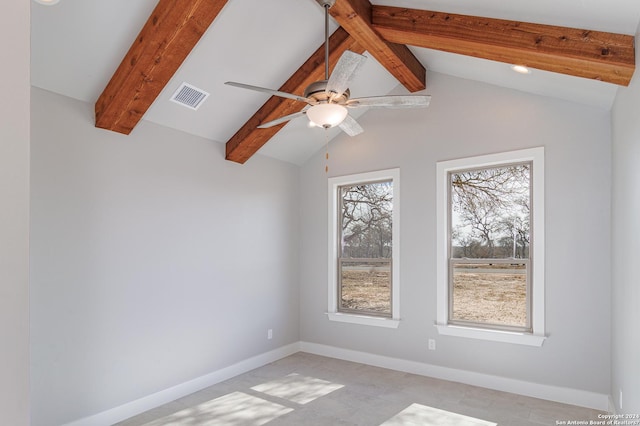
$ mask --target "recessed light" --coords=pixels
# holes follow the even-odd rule
[[[58,3],[60,1],[58,0],[33,0],[37,3],[48,6],[54,5]]]
[[[511,68],[514,71],[521,74],[530,74],[531,72],[526,66],[520,65],[512,65]]]

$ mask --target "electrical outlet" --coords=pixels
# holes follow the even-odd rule
[[[435,351],[436,349],[436,343],[435,339],[428,339],[428,349],[432,351]]]
[[[270,341],[272,339],[273,335],[273,331],[272,329],[268,329],[267,333],[267,337]]]

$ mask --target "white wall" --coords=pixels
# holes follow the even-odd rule
[[[640,155],[640,122],[638,118],[640,111],[640,77],[636,74],[628,88],[619,88],[612,112],[613,167],[612,220],[612,385],[611,392],[618,412],[640,414],[640,287],[638,278],[637,263],[640,250]],[[640,54],[640,50],[637,46],[636,58]],[[621,408],[620,394],[621,390],[623,395]],[[635,39],[640,37],[640,28]]]
[[[2,55],[2,64],[0,68],[0,169],[0,411],[3,424],[20,426],[29,424],[29,347],[28,326],[29,312],[29,154],[30,60],[29,56],[30,30],[30,2],[22,0],[7,0],[0,5],[0,51]]]
[[[607,395],[610,388],[610,217],[611,152],[609,112],[443,75],[431,73],[427,92],[433,96],[431,106],[424,110],[372,110],[360,120],[366,132],[358,137],[336,139],[330,146],[329,176],[400,167],[402,187],[401,234],[401,303],[402,321],[398,330],[332,322],[326,318],[327,270],[327,201],[323,151],[304,164],[301,179],[301,337],[303,341],[457,369]],[[439,336],[434,326],[436,318],[436,161],[537,146],[545,146],[546,188],[546,321],[548,338],[542,348]],[[427,338],[437,339],[437,351],[427,351]]]
[[[224,146],[143,121],[129,137],[93,128],[93,106],[34,88],[32,95],[32,141],[31,318],[33,426],[61,424],[99,413],[298,340],[298,167],[256,155],[244,166],[224,161]],[[273,340],[267,340],[267,328],[273,328]]]

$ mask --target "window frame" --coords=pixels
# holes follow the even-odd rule
[[[545,339],[545,326],[544,241],[544,146],[528,149],[437,162],[437,310],[436,326],[439,333],[445,335],[535,346],[541,346]],[[451,321],[451,301],[449,278],[451,268],[449,254],[451,231],[449,174],[453,172],[475,169],[499,167],[519,163],[531,163],[531,199],[529,265],[528,308],[530,312],[531,331],[514,330],[507,327],[484,326],[480,323],[466,324],[459,321]]]
[[[328,306],[327,315],[329,320],[343,322],[392,328],[397,328],[400,320],[400,274],[399,270],[400,250],[400,173],[399,168],[382,170],[328,178]],[[393,186],[392,235],[392,252],[390,261],[391,271],[391,315],[381,316],[369,312],[349,311],[339,311],[338,300],[340,296],[339,261],[339,240],[341,221],[339,208],[341,204],[340,197],[340,188],[344,186],[375,183],[383,181],[391,181]]]

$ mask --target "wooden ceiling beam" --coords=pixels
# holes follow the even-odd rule
[[[422,47],[531,67],[564,74],[600,80],[621,85],[628,85],[635,69],[634,36],[544,25],[385,6],[374,6],[367,0],[338,0],[328,11],[341,26],[330,38],[330,63],[335,64],[344,51],[349,50],[359,53],[368,52],[411,92],[426,89],[426,70],[406,45]],[[169,81],[225,5],[228,0],[159,0],[158,4],[95,105],[96,126],[125,134],[130,133]],[[226,159],[243,164],[286,124],[263,129],[256,128],[261,123],[300,111],[306,104],[287,99],[272,96],[226,144]],[[321,46],[278,90],[301,95],[308,85],[324,78],[324,46]]]
[[[372,26],[386,41],[439,50],[518,65],[627,86],[635,70],[634,36],[627,35],[529,23],[385,6],[372,6]]]
[[[125,134],[130,133],[169,81],[222,9],[229,0],[160,0],[105,89],[95,104],[95,126]]]
[[[236,133],[226,144],[226,159],[232,161],[243,164],[253,155],[272,137],[287,123],[263,129],[256,128],[260,124],[283,116],[301,111],[307,105],[302,102],[275,96],[271,96],[267,101]],[[310,84],[325,78],[324,58],[325,54],[324,44],[307,59],[307,61],[277,90],[302,96],[306,87]],[[329,60],[332,69],[342,54],[347,50],[362,54],[366,50],[342,28],[338,28],[331,36],[329,40],[330,51]]]
[[[369,0],[337,0],[335,4],[329,9],[329,13],[338,23],[343,28],[403,85],[412,93],[426,88],[426,70],[404,43],[400,44],[386,40],[378,33],[372,25],[372,6]]]

